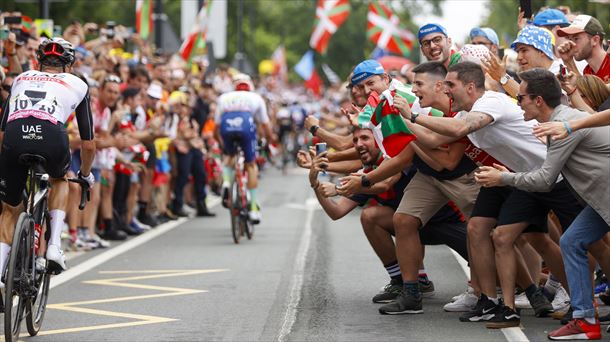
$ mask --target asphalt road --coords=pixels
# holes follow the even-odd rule
[[[254,239],[236,245],[232,242],[228,212],[218,205],[212,209],[219,215],[214,218],[184,220],[159,227],[141,236],[107,250],[86,253],[69,259],[70,270],[53,279],[50,302],[41,333],[29,339],[24,325],[21,340],[33,341],[336,341],[544,341],[547,332],[559,326],[556,320],[534,318],[531,310],[522,311],[522,329],[488,330],[481,324],[458,322],[458,314],[443,312],[442,307],[450,298],[466,289],[466,278],[463,268],[448,248],[442,246],[426,248],[426,268],[436,287],[436,295],[424,302],[425,313],[420,315],[382,316],[370,299],[387,281],[387,275],[366,241],[356,211],[338,222],[330,221],[314,201],[304,172],[292,170],[286,175],[268,169],[260,185],[259,196],[263,212],[263,224],[257,226]]]

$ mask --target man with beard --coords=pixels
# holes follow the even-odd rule
[[[443,63],[445,67],[451,66],[459,61],[460,54],[452,49],[452,41],[444,27],[438,24],[430,23],[419,28],[418,37],[422,54],[426,57],[427,61],[435,61]]]
[[[483,294],[472,312],[461,317],[461,321],[472,321],[489,320],[487,328],[502,328],[519,325],[520,317],[514,310],[514,287],[518,276],[520,284],[524,284],[528,275],[518,274],[517,260],[513,243],[523,233],[529,233],[528,240],[541,255],[555,276],[560,279],[562,284],[567,284],[559,247],[549,238],[546,223],[547,212],[552,209],[558,217],[563,227],[567,227],[580,211],[581,207],[577,203],[564,180],[556,184],[551,192],[542,194],[525,192],[507,187],[483,187],[478,195],[468,228],[470,243],[478,246],[471,260],[480,281]],[[439,133],[439,143],[449,143],[467,135],[474,144],[488,152],[510,169],[527,171],[541,166],[546,154],[544,147],[531,133],[535,120],[523,121],[523,112],[511,99],[500,93],[485,91],[483,72],[479,65],[469,62],[462,62],[451,67],[445,79],[445,92],[453,101],[453,110],[464,111],[454,118],[442,118],[414,115],[408,110],[401,109],[401,113],[413,122]],[[546,316],[552,309],[550,302],[529,277],[525,291],[537,317]],[[498,273],[501,283],[506,306],[498,301],[495,286],[494,246]],[[497,224],[493,234],[493,245],[490,233]]]
[[[325,152],[317,156],[311,155],[313,161],[310,169],[309,180],[318,200],[325,211],[331,219],[336,220],[342,218],[357,206],[363,207],[372,200],[381,205],[369,205],[362,211],[361,221],[365,234],[371,246],[383,264],[390,277],[390,282],[380,293],[373,297],[373,303],[388,303],[396,299],[403,290],[403,282],[396,255],[394,243],[392,237],[395,233],[392,217],[400,202],[405,188],[416,173],[413,167],[404,172],[400,172],[377,184],[365,192],[348,197],[341,197],[336,201],[326,197],[337,195],[337,189],[333,183],[320,183],[317,178],[322,163],[328,163]],[[421,230],[417,240],[423,244],[432,245],[445,244],[467,259],[465,224],[459,214],[452,208],[445,202]],[[372,172],[383,160],[382,153],[376,144],[371,130],[355,127],[353,134],[353,143],[359,154],[365,173]],[[422,254],[419,258],[417,284],[424,297],[431,296],[434,292],[434,285],[427,277],[423,268],[423,249],[419,248]]]
[[[569,27],[557,30],[558,37],[568,37],[569,41],[565,42],[558,48],[561,57],[568,68],[572,71],[576,73],[577,71],[574,60],[579,61],[586,60],[588,64],[584,69],[583,74],[592,74],[598,76],[606,83],[610,82],[610,57],[603,48],[603,40],[605,33],[601,23],[594,17],[587,15],[578,15]]]

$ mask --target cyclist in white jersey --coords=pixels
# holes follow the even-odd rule
[[[222,145],[224,157],[223,164],[223,205],[227,207],[228,191],[230,181],[234,176],[233,162],[236,151],[235,146],[239,144],[244,153],[245,161],[245,168],[248,174],[247,187],[250,200],[249,217],[254,224],[260,223],[261,217],[260,210],[256,200],[256,191],[258,183],[258,170],[255,159],[257,142],[255,121],[261,124],[266,138],[271,142],[275,142],[272,132],[265,102],[261,96],[253,92],[254,87],[249,76],[245,74],[237,74],[233,79],[235,90],[221,95],[217,101],[216,128],[216,135]]]
[[[36,54],[41,70],[30,70],[15,77],[8,100],[4,105],[3,116],[0,126],[0,140],[2,147],[0,154],[0,197],[3,207],[0,217],[0,275],[4,273],[10,251],[16,220],[23,209],[23,196],[27,175],[27,166],[18,162],[19,156],[25,153],[40,155],[45,158],[44,169],[49,174],[52,190],[49,194],[50,234],[46,256],[50,267],[60,271],[66,269],[65,258],[61,249],[61,234],[66,214],[68,195],[68,184],[65,176],[70,164],[70,154],[67,135],[64,125],[69,118],[72,112],[76,112],[76,118],[82,143],[81,148],[82,164],[77,176],[93,186],[94,178],[90,171],[95,152],[95,144],[93,140],[93,127],[88,94],[88,86],[81,78],[69,73],[75,59],[72,44],[60,38],[42,41]]]

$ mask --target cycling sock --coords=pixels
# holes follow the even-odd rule
[[[51,235],[49,240],[49,244],[52,245],[61,246],[61,234],[63,227],[66,214],[63,210],[56,209],[49,212],[51,220],[51,224],[50,227],[51,231]]]
[[[7,261],[8,261],[11,249],[11,246],[5,243],[1,242],[0,243],[0,275],[1,277],[4,273],[6,267]]]
[[[402,282],[402,277],[398,262],[394,261],[384,266],[389,275],[391,279],[400,279],[400,282]]]
[[[419,270],[418,279],[419,282],[426,284],[428,284],[430,281],[427,275],[425,268],[423,268]]]
[[[250,198],[249,197],[250,203],[250,210],[253,211],[258,211],[257,203],[256,198],[256,190],[255,188],[253,189],[248,189],[249,194]]]
[[[224,166],[223,164],[223,182],[227,184],[230,184],[234,177],[235,171],[232,167]]]

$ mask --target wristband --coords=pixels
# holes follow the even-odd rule
[[[311,126],[309,130],[312,135],[315,136],[316,131],[320,128],[319,127],[318,125],[314,125],[312,126]]]
[[[573,131],[568,122],[569,121],[563,121],[563,124],[568,134],[568,135],[572,133]]]
[[[578,89],[575,87],[571,92],[567,93],[567,95],[568,97],[574,94]]]

